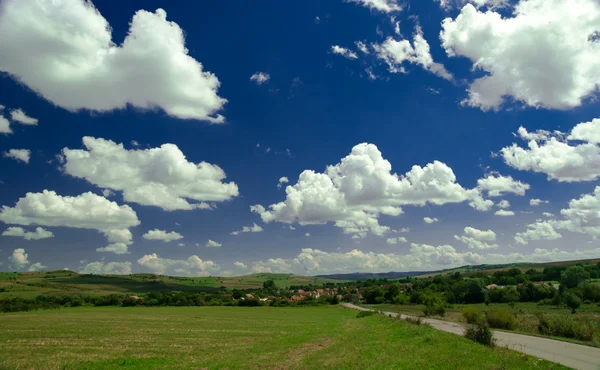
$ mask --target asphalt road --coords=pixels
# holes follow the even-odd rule
[[[504,347],[536,357],[564,365],[575,369],[588,370],[600,370],[600,348],[591,347],[577,344],[544,338],[500,331],[494,331],[494,337],[498,346]],[[436,329],[462,336],[467,325],[433,319],[421,319]],[[343,306],[360,311],[375,311],[344,302]],[[404,319],[413,317],[407,315],[389,312],[381,312],[386,315],[399,316]]]

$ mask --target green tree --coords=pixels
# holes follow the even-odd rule
[[[266,290],[271,290],[276,288],[276,286],[274,280],[265,280],[267,281],[263,282],[263,288]]]
[[[571,266],[561,273],[561,278],[560,283],[566,288],[574,288],[585,281],[591,277],[584,267],[580,266]]]

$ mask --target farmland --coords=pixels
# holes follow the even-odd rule
[[[1,314],[2,332],[0,339],[0,367],[8,369],[101,369],[120,368],[124,369],[259,368],[321,368],[352,369],[387,368],[410,369],[420,368],[439,369],[445,368],[482,369],[517,368],[558,369],[563,367],[506,350],[486,347],[457,336],[377,315],[363,318],[356,318],[356,312],[336,306],[320,307],[271,308],[267,307],[246,308],[238,307],[81,307],[47,311]]]
[[[177,277],[149,274],[115,275],[94,275],[80,274],[70,271],[49,271],[46,272],[10,273],[4,272],[0,273],[0,299],[10,297],[33,298],[41,294],[56,295],[88,294],[97,295],[178,291],[195,292],[213,292],[222,287],[230,289],[244,289],[261,288],[264,281],[273,280],[277,287],[283,288],[294,285],[314,284],[318,285],[330,282],[341,282],[337,280],[285,274],[270,274],[266,273],[232,277]]]

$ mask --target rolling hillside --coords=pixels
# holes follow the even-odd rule
[[[288,274],[270,274],[264,273],[233,277],[177,277],[149,274],[115,275],[93,275],[81,274],[71,271],[61,271],[13,273],[0,273],[0,298],[15,297],[32,298],[41,294],[57,295],[82,293],[96,295],[104,295],[114,293],[140,293],[170,291],[213,292],[223,286],[230,289],[236,288],[241,289],[261,287],[265,280],[274,280],[277,286],[284,288],[293,285],[320,284],[340,281],[324,278],[300,276]]]

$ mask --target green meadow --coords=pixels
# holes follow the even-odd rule
[[[320,368],[343,369],[511,369],[558,369],[563,367],[545,361],[503,349],[486,347],[461,337],[379,315],[357,318],[355,311],[335,306],[282,308],[260,307],[253,308],[233,307],[81,307],[56,310],[0,314],[0,369],[274,369],[311,369]]]

